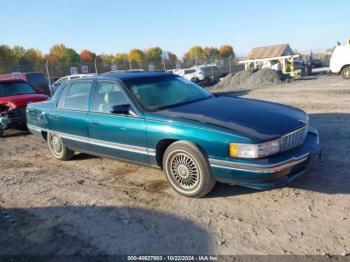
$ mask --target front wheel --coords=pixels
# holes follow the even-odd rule
[[[342,69],[341,74],[344,79],[349,80],[350,78],[350,66],[346,66],[346,67]]]
[[[168,181],[175,191],[187,197],[203,197],[211,191],[215,185],[216,181],[212,175],[208,159],[201,149],[192,143],[184,141],[179,141],[170,145],[165,152],[163,159],[163,168]]]
[[[197,77],[193,77],[191,80],[192,82],[197,83],[199,82],[199,79]]]
[[[51,153],[56,159],[65,161],[71,159],[74,155],[74,151],[65,146],[61,138],[57,135],[53,133],[49,133],[47,137],[47,140],[49,148]]]

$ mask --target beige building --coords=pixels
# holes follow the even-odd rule
[[[292,76],[294,73],[294,60],[300,56],[294,53],[289,44],[279,44],[281,45],[276,45],[260,47],[253,48],[249,54],[247,60],[240,61],[239,63],[244,64],[246,70],[255,68],[258,69],[268,67],[273,68],[277,63],[280,70],[284,73],[290,73]]]

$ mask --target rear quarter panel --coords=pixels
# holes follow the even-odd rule
[[[43,129],[50,129],[48,118],[52,110],[52,104],[53,102],[49,100],[49,101],[33,103],[28,104],[26,110],[27,124],[42,128]]]

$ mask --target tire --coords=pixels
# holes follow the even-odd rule
[[[186,141],[177,141],[169,146],[166,150],[163,157],[163,169],[167,179],[173,189],[180,194],[189,197],[195,197],[199,198],[204,196],[210,192],[214,188],[216,181],[212,175],[210,165],[206,154],[194,144]]]
[[[48,146],[51,153],[56,159],[64,161],[69,160],[74,156],[74,151],[65,146],[61,138],[57,135],[53,133],[48,133],[47,138]]]
[[[0,126],[0,137],[1,139],[4,135],[4,131]]]
[[[344,79],[349,80],[350,78],[350,66],[347,66],[342,69],[341,74]]]
[[[195,77],[191,79],[192,82],[197,83],[199,82],[199,79]]]

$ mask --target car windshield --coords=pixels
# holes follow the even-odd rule
[[[133,79],[125,81],[127,86],[133,95],[145,110],[150,111],[156,111],[200,100],[211,98],[213,95],[199,86],[191,82],[180,77],[170,76],[166,76],[164,77],[157,77],[138,79]]]
[[[24,82],[0,82],[0,97],[11,96],[27,94],[34,94],[36,93],[35,89],[28,84]]]

